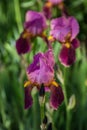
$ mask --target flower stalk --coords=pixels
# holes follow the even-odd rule
[[[66,79],[67,75],[66,77],[67,68],[64,67],[64,80],[63,84],[64,96],[66,109],[66,130],[69,130],[70,124],[70,111],[67,106],[68,106],[68,100],[66,86]]]

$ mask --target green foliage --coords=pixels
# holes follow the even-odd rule
[[[28,110],[24,110],[24,95],[23,86],[24,82],[26,79],[25,70],[24,66],[25,62],[23,59],[23,57],[19,57],[16,51],[15,46],[15,40],[19,37],[19,33],[23,30],[22,25],[24,20],[25,14],[25,12],[29,9],[36,10],[40,10],[43,4],[43,2],[39,0],[24,0],[26,1],[18,0],[0,0],[0,130],[39,130],[40,128],[40,110],[38,100],[38,95],[35,91],[32,93],[34,101],[32,108]],[[69,100],[73,93],[75,95],[74,99],[76,103],[73,109],[70,109],[71,114],[70,121],[70,130],[87,130],[87,122],[86,124],[87,118],[87,65],[86,53],[87,31],[87,0],[72,0],[74,1],[66,0],[65,3],[71,15],[75,16],[78,20],[80,24],[80,31],[79,38],[81,42],[81,46],[77,51],[77,60],[75,64],[71,67],[67,69],[66,87],[67,87],[68,98]],[[66,117],[65,104],[63,103],[58,110],[53,113],[52,112],[48,112],[48,116],[53,115],[53,123],[55,126],[54,130],[61,129],[61,130],[65,130],[65,123]],[[47,48],[44,45],[43,41],[39,38],[38,38],[34,41],[35,43],[34,48],[32,52],[31,51],[29,55],[24,56],[29,63],[33,60],[32,59],[33,55],[39,51],[43,51]],[[58,60],[57,55],[59,51],[58,46],[57,44],[54,45],[55,59],[58,64]],[[60,67],[63,71],[63,68],[60,64]],[[57,15],[60,15],[60,11],[59,14]],[[49,99],[49,94],[48,97]]]

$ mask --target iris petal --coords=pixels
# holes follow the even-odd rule
[[[75,50],[71,45],[68,49],[65,45],[63,45],[59,55],[59,59],[61,63],[62,64],[67,67],[71,65],[75,62],[76,57],[75,56]]]
[[[54,72],[53,68],[55,63],[54,60],[54,58],[53,53],[51,49],[50,49],[45,53],[39,53],[36,55],[34,57],[33,63],[29,65],[28,69],[27,70],[27,75],[29,80],[34,83],[34,82],[38,84],[43,84],[41,83],[47,84],[52,80],[54,76]]]
[[[53,109],[58,110],[56,109],[60,106],[58,105],[61,105],[62,101],[63,103],[64,97],[63,92],[61,87],[60,86],[56,87],[55,86],[51,86],[51,94],[50,101],[50,105]]]
[[[20,37],[16,42],[16,48],[19,55],[22,54],[24,54],[30,51],[30,45],[29,41],[25,38]]]
[[[24,98],[25,102],[25,109],[27,109],[31,107],[33,103],[33,100],[31,94],[31,86],[27,86],[29,87],[24,87],[25,95],[25,100]]]
[[[72,44],[72,45],[76,50],[80,45],[80,41],[77,39],[73,39]]]
[[[67,17],[67,18],[63,16],[52,20],[51,23],[51,28],[50,35],[51,35],[57,40],[61,42],[66,42],[67,37],[69,41],[70,39],[72,42],[73,38],[74,40],[75,38],[79,32],[79,25],[76,19],[72,16]],[[70,37],[67,36],[70,34]]]

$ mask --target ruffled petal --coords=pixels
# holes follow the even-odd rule
[[[24,26],[25,29],[33,35],[40,35],[47,26],[46,23],[46,19],[43,14],[35,11],[28,11],[26,14]]]
[[[72,29],[71,42],[74,38],[75,40],[75,38],[79,32],[79,25],[76,19],[72,16],[69,18],[71,29]]]
[[[65,42],[66,41],[66,37],[67,37],[70,32],[71,34],[71,28],[69,24],[69,20],[68,19],[64,17],[60,17],[60,18],[53,19],[51,22],[51,28],[50,35],[51,35],[57,40],[61,42]]]
[[[16,48],[19,55],[22,54],[24,54],[30,51],[30,45],[29,41],[25,38],[20,37],[16,42]]]
[[[27,109],[31,107],[33,103],[33,100],[31,94],[31,86],[27,86],[29,87],[24,87],[25,95],[24,102],[25,100],[25,109]]]
[[[59,60],[61,63],[62,64],[67,67],[71,65],[75,62],[76,57],[75,56],[75,50],[71,45],[68,49],[65,45],[63,45],[59,55]]]
[[[76,19],[72,16],[66,17],[63,16],[52,20],[51,23],[51,28],[50,35],[51,35],[57,40],[61,42],[66,42],[67,39],[71,41],[74,39],[75,39],[75,38],[79,32],[79,25]]]
[[[72,44],[73,48],[76,49],[80,46],[80,41],[77,39],[73,39]]]
[[[53,79],[54,75],[54,68],[53,70],[54,64],[54,58],[53,53],[51,49],[50,49],[45,53],[39,53],[36,55],[34,57],[33,63],[29,65],[28,69],[27,70],[27,75],[29,80],[34,83],[34,82],[38,84],[43,84],[41,83],[47,84]]]
[[[51,94],[50,101],[50,105],[54,110],[58,110],[56,109],[60,106],[58,105],[61,105],[62,101],[63,103],[64,97],[63,92],[61,87],[60,86],[56,87],[55,86],[51,86]]]
[[[54,50],[50,49],[45,53],[45,56],[47,59],[48,64],[52,67],[54,67],[55,63],[53,51]]]

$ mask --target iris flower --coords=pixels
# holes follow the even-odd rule
[[[62,102],[64,98],[63,94],[62,89],[59,84],[55,81],[54,76],[54,65],[55,63],[53,54],[52,49],[49,49],[47,52],[43,53],[39,53],[34,56],[33,63],[29,65],[29,67],[27,69],[26,74],[27,72],[28,81],[24,83],[26,84],[24,85],[25,91],[25,109],[26,109],[32,106],[33,100],[31,94],[32,89],[35,87],[40,91],[42,83],[44,86],[45,92],[49,92],[48,91],[51,93],[50,100],[50,106],[54,109],[56,110],[58,107]]]
[[[18,54],[23,54],[29,52],[31,47],[30,48],[31,38],[38,36],[41,36],[42,37],[44,31],[47,27],[46,22],[46,20],[43,14],[39,12],[33,11],[29,11],[26,13],[24,25],[24,30],[17,41],[16,42],[16,47]]]
[[[75,51],[77,47],[78,49],[79,45],[79,41],[76,37],[79,32],[79,25],[76,19],[72,16],[66,17],[63,16],[52,20],[51,23],[51,29],[50,34],[52,38],[58,41],[62,44],[62,48],[59,55],[59,59],[61,63],[65,66],[69,66],[73,64],[74,63],[76,58],[75,55]]]

